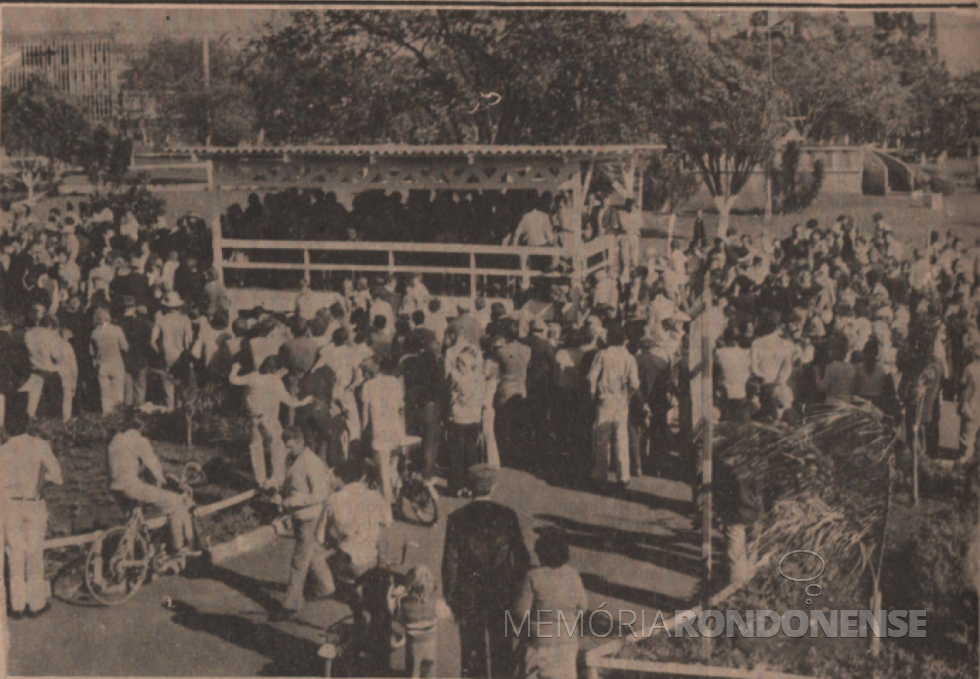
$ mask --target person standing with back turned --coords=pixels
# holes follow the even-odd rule
[[[443,594],[459,625],[462,677],[511,677],[515,668],[513,652],[505,628],[506,612],[515,601],[530,561],[517,516],[513,510],[489,499],[496,482],[496,471],[484,465],[475,465],[468,470],[470,488],[474,501],[450,514],[447,521],[442,569]]]
[[[6,510],[2,517],[10,575],[10,604],[14,618],[19,618],[28,607],[30,617],[36,617],[48,609],[44,568],[43,542],[46,534],[48,514],[45,501],[39,494],[40,483],[46,480],[61,486],[63,482],[61,469],[49,443],[27,431],[27,421],[17,417],[18,421],[10,423],[10,432],[16,434],[0,448],[0,492],[7,500]]]

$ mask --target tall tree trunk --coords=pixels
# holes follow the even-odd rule
[[[37,180],[36,174],[30,170],[25,170],[22,174],[22,180],[28,191],[28,199],[33,205],[33,202]]]
[[[729,219],[731,207],[734,203],[737,196],[715,196],[713,199],[719,214],[719,220],[717,232],[717,237],[722,238],[726,237],[729,227]]]

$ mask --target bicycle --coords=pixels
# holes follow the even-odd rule
[[[128,519],[125,524],[108,529],[100,535],[88,550],[84,570],[85,586],[91,597],[100,604],[108,606],[118,605],[132,598],[153,573],[179,572],[179,563],[170,557],[162,540],[154,540],[140,504],[125,500],[126,504],[132,505]],[[209,547],[206,533],[193,505],[193,487],[205,483],[205,476],[200,464],[190,461],[184,467],[179,478],[172,475],[166,475],[167,486],[181,492],[191,509],[191,515],[197,540],[205,553]]]
[[[392,462],[397,465],[398,473],[393,475],[393,509],[403,519],[410,520],[409,510],[417,523],[426,527],[434,525],[438,520],[438,495],[431,483],[427,481],[419,468],[412,460],[411,452],[421,444],[421,438],[416,436],[407,436],[399,447],[392,453]],[[409,511],[404,508],[407,503]]]
[[[321,637],[323,642],[317,651],[317,657],[324,661],[324,676],[369,676],[378,672],[377,661],[384,653],[379,654],[377,633],[391,628],[390,614],[394,612],[394,604],[406,575],[403,571],[409,547],[417,548],[419,543],[407,542],[402,545],[400,561],[379,559],[378,565],[355,579],[338,579],[338,586],[347,592],[347,602],[353,612],[323,631]],[[406,642],[406,635],[390,629],[392,649],[402,647]],[[365,621],[364,614],[366,609],[365,600],[369,598],[373,604],[368,612],[371,617],[380,615],[388,619]],[[375,634],[373,638],[370,630],[373,625]]]

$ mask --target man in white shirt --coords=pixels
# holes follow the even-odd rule
[[[779,421],[784,411],[793,405],[793,393],[788,383],[793,371],[793,362],[797,352],[796,345],[791,341],[781,336],[779,325],[779,313],[772,309],[764,310],[757,329],[759,336],[753,341],[750,350],[751,373],[763,383],[762,400],[764,409],[769,404],[769,412],[775,416],[775,420]]]
[[[397,365],[392,358],[384,358],[380,366],[380,373],[368,379],[363,385],[361,394],[362,406],[362,415],[361,419],[365,440],[370,442],[370,447],[380,472],[383,495],[389,502],[393,501],[392,492],[392,466],[391,455],[402,443],[405,437],[404,418],[405,400],[403,382],[394,374]],[[368,362],[366,370],[372,369],[372,363]]]
[[[57,359],[56,368],[61,380],[62,392],[62,421],[66,422],[71,419],[73,412],[73,402],[77,387],[78,379],[78,371],[77,358],[73,348],[69,341],[72,337],[71,331],[66,328],[60,329],[59,340],[56,344],[56,352]]]
[[[340,409],[348,435],[343,453],[346,459],[350,443],[360,440],[362,431],[361,420],[354,391],[360,383],[361,350],[357,347],[349,345],[349,331],[341,326],[333,332],[330,345],[321,348],[311,373],[323,366],[329,367],[337,377],[333,397]]]
[[[607,329],[608,348],[599,351],[592,364],[588,377],[591,396],[596,400],[596,414],[594,436],[595,464],[592,477],[600,481],[606,482],[612,448],[617,462],[617,481],[624,488],[630,481],[630,468],[628,428],[629,399],[640,389],[638,367],[635,359],[624,346],[626,337],[622,326],[614,325]]]
[[[43,305],[34,304],[34,315],[38,319],[37,324],[25,333],[24,340],[30,359],[31,375],[18,391],[27,393],[27,412],[30,419],[34,418],[41,399],[44,387],[52,384],[57,374],[57,364],[60,354],[60,338],[52,328]]]
[[[46,480],[59,485],[63,483],[60,465],[48,442],[26,432],[26,422],[20,422],[11,427],[11,433],[18,433],[0,447],[0,495],[6,499],[6,510],[0,518],[4,525],[4,540],[9,561],[10,606],[15,616],[20,617],[28,607],[32,618],[48,610],[44,572],[43,543],[47,527],[47,511],[45,501],[39,494],[39,484]]]
[[[304,277],[302,281],[300,293],[296,296],[294,313],[304,320],[308,321],[312,320],[315,316],[319,307],[316,298],[311,289],[309,278]]]
[[[282,608],[272,619],[280,621],[286,620],[296,615],[304,602],[303,592],[308,573],[312,572],[316,584],[318,598],[324,598],[333,594],[335,587],[331,571],[327,563],[326,552],[316,537],[317,528],[323,517],[325,504],[331,490],[332,476],[326,466],[305,444],[304,435],[298,427],[291,426],[284,431],[282,437],[290,464],[279,500],[283,508],[290,511],[296,541],[291,563],[289,582]]]
[[[526,245],[532,247],[550,246],[554,244],[555,238],[550,217],[547,211],[550,209],[550,195],[545,194],[534,208],[523,216],[517,228],[507,244],[512,245]]]
[[[180,358],[184,352],[192,348],[194,337],[193,326],[189,318],[182,310],[184,303],[179,294],[172,291],[166,293],[160,304],[165,308],[156,314],[151,336],[151,346],[162,354],[168,371]],[[173,411],[175,404],[175,384],[169,374],[163,378],[167,411]]]
[[[283,432],[279,417],[280,403],[294,408],[303,407],[313,400],[309,395],[303,399],[297,399],[287,392],[282,379],[287,373],[277,356],[269,356],[257,370],[244,376],[240,375],[241,364],[234,363],[228,380],[233,385],[246,387],[246,402],[249,409],[251,433],[249,448],[253,472],[257,485],[263,488],[280,488],[285,478],[286,455],[282,439]],[[265,455],[268,449],[271,463],[271,476],[267,475]]]
[[[379,556],[378,542],[384,528],[393,524],[392,509],[375,486],[379,483],[378,470],[372,463],[362,458],[348,460],[344,468],[344,487],[331,495],[327,501],[327,533],[336,543],[339,550],[337,557],[331,560],[334,565],[334,576],[350,580],[359,577],[377,565]]]
[[[190,553],[185,544],[193,541],[194,531],[189,508],[183,495],[162,488],[165,478],[163,468],[148,439],[143,435],[132,411],[125,411],[119,429],[108,446],[108,462],[110,478],[110,489],[135,502],[147,504],[158,509],[168,517],[171,536],[171,553],[179,559]],[[145,482],[140,476],[141,471],[147,471],[153,480],[153,485]]]

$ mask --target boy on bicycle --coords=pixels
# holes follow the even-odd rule
[[[110,477],[110,490],[119,493],[130,500],[157,508],[168,517],[171,536],[171,556],[179,563],[192,552],[186,546],[187,542],[193,542],[194,530],[189,508],[182,494],[162,489],[165,478],[162,466],[154,452],[151,443],[141,432],[141,424],[132,409],[127,409],[120,414],[119,428],[108,446],[108,458]],[[146,471],[152,478],[153,484],[146,483],[139,475]]]

